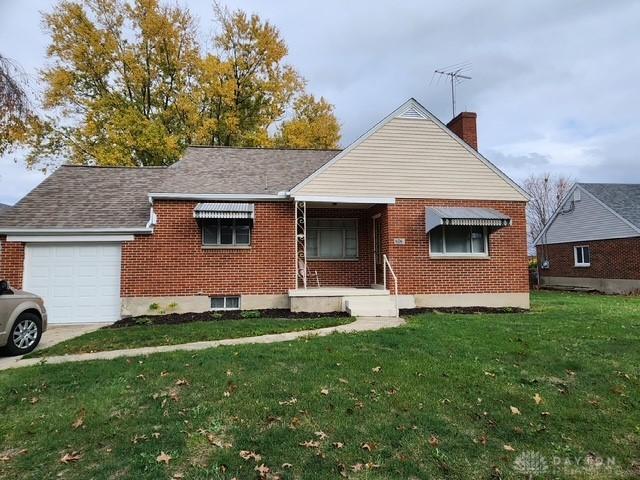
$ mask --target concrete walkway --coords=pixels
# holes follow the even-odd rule
[[[6,358],[0,359],[0,370],[37,365],[46,361],[46,364],[55,364],[71,362],[78,362],[92,360],[108,360],[121,357],[131,357],[159,353],[179,351],[193,351],[227,345],[261,344],[289,341],[308,336],[325,336],[337,332],[346,333],[381,330],[380,329],[402,326],[405,322],[402,318],[386,317],[358,317],[355,321],[349,324],[312,330],[308,330],[258,336],[181,344],[106,351],[91,353],[71,354],[67,355],[28,359],[23,359],[16,357],[10,357],[8,363]]]
[[[34,351],[45,349],[62,342],[73,338],[99,329],[110,323],[93,323],[91,324],[83,324],[49,325],[47,331],[43,334],[39,344]],[[14,364],[22,358],[21,356],[11,357],[0,356],[0,370],[7,368],[11,368],[10,365]]]

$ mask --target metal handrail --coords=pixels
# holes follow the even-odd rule
[[[383,254],[383,286],[386,291],[387,277],[386,271],[388,267],[391,274],[394,280],[394,284],[395,304],[396,317],[399,317],[398,292],[398,280],[396,275],[390,263],[386,254]]]

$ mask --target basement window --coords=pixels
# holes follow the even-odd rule
[[[588,267],[591,265],[590,260],[590,246],[574,246],[574,259],[576,267]]]
[[[240,309],[240,296],[222,296],[220,297],[211,297],[211,310],[217,311],[236,310]]]
[[[486,227],[472,226],[440,226],[432,229],[429,233],[430,241],[430,253],[434,256],[488,256],[488,236]]]

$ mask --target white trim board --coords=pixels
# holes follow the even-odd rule
[[[296,201],[311,202],[336,203],[346,203],[369,204],[395,204],[397,200],[393,197],[354,197],[342,196],[338,197],[334,196],[322,196],[302,195],[300,196],[292,196]]]
[[[9,242],[37,243],[81,243],[98,242],[102,243],[132,241],[134,240],[134,235],[49,235],[45,236],[41,235],[8,235],[6,241]]]
[[[11,228],[7,229],[1,229],[0,234],[9,235],[45,236],[56,235],[60,235],[64,236],[73,235],[83,236],[88,235],[105,235],[126,234],[130,235],[139,234],[148,234],[153,233],[153,230],[149,228],[96,228],[76,229],[72,228],[68,229],[62,228],[55,229],[47,228],[40,229],[34,228]]]

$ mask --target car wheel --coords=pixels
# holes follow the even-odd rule
[[[42,324],[41,319],[36,315],[28,312],[20,314],[14,323],[9,336],[7,344],[5,348],[6,352],[11,355],[23,355],[32,351],[39,343],[42,333]]]

